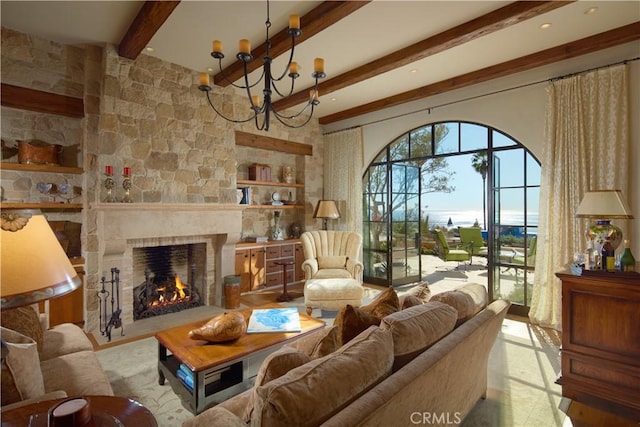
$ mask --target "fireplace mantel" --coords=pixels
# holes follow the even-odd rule
[[[123,320],[126,324],[132,321],[130,298],[132,291],[132,247],[204,242],[208,245],[207,253],[213,257],[208,265],[206,274],[209,290],[206,295],[208,304],[220,305],[222,300],[222,277],[235,274],[235,244],[240,241],[242,234],[242,213],[246,206],[235,204],[98,203],[89,205],[89,214],[94,213],[96,220],[97,252],[97,272],[104,272],[115,266],[122,270],[120,276],[123,285]],[[98,319],[95,313],[87,314],[89,330],[96,328]]]

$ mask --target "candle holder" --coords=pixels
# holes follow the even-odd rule
[[[115,182],[113,179],[111,174],[107,173],[105,173],[106,177],[104,181],[104,186],[106,190],[106,196],[104,200],[104,202],[108,203],[112,203],[115,202],[114,192],[113,190],[115,187]]]
[[[124,203],[132,203],[133,201],[130,194],[130,190],[132,185],[130,177],[126,175],[124,175],[122,184],[124,191],[124,195],[122,201]]]

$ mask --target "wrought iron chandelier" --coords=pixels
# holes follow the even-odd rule
[[[210,93],[211,89],[209,73],[200,73],[198,88],[206,94],[209,104],[217,114],[226,120],[235,123],[243,123],[254,120],[257,129],[269,131],[271,115],[288,128],[300,128],[307,124],[313,116],[314,108],[319,104],[318,93],[318,80],[326,77],[324,70],[324,58],[315,58],[312,76],[315,80],[315,85],[310,91],[309,99],[302,109],[295,114],[289,115],[277,111],[272,104],[272,96],[274,92],[284,98],[293,94],[295,79],[299,77],[297,62],[293,61],[295,42],[295,38],[302,34],[300,27],[300,17],[296,15],[290,15],[288,33],[291,37],[291,43],[290,56],[286,67],[280,76],[276,78],[272,73],[270,52],[271,42],[269,35],[269,30],[271,26],[269,11],[269,1],[267,1],[266,40],[265,44],[266,50],[263,60],[263,68],[261,76],[256,82],[250,84],[248,65],[253,59],[249,40],[243,38],[239,42],[239,51],[236,55],[237,60],[242,60],[244,84],[240,85],[234,83],[225,76],[222,67],[222,60],[225,56],[222,52],[222,43],[218,40],[214,40],[211,56],[218,60],[219,69],[223,76],[232,86],[246,91],[248,98],[250,114],[247,119],[236,119],[228,117],[221,113],[221,109],[216,107],[212,101]],[[277,88],[276,83],[283,81],[288,76],[291,80],[291,86],[286,96]],[[264,81],[262,104],[259,96],[252,94],[252,89],[263,81]],[[307,118],[302,114],[309,110]],[[296,120],[301,117],[305,121]]]

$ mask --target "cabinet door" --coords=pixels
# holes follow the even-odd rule
[[[303,249],[301,244],[295,244],[295,258],[294,271],[295,281],[301,281],[305,279],[304,272],[302,269],[302,264],[304,261],[304,256]]]
[[[251,276],[251,290],[256,290],[261,288],[265,286],[266,282],[265,265],[265,248],[263,247],[251,249],[251,262],[250,266]]]
[[[235,274],[241,276],[240,289],[241,293],[251,291],[251,278],[250,255],[250,249],[242,249],[236,250],[235,257]]]
[[[64,323],[73,323],[81,326],[84,321],[84,271],[82,267],[74,267],[77,273],[82,282],[81,286],[72,292],[63,296],[49,300],[49,326],[52,327]]]

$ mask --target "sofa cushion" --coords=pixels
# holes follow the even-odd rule
[[[427,281],[422,281],[417,284],[407,291],[404,295],[411,295],[421,299],[423,303],[429,301],[431,295],[431,291],[429,285]]]
[[[3,310],[0,319],[0,324],[4,327],[33,339],[36,343],[38,352],[41,354],[43,350],[43,331],[38,312],[32,305],[5,310]]]
[[[392,333],[395,360],[393,370],[399,369],[451,331],[453,330],[457,320],[457,313],[454,308],[446,304],[438,302],[430,302],[423,304],[417,305],[392,314],[382,319],[380,327]]]
[[[340,310],[334,320],[334,324],[338,329],[338,344],[343,345],[347,343],[365,330],[371,326],[378,326],[382,322],[380,318],[364,311],[360,308],[348,304]]]
[[[1,370],[1,405],[5,405],[27,399],[37,398],[45,393],[45,389],[36,342],[31,338],[22,334],[4,327],[0,327],[4,355]]]
[[[320,256],[320,254],[317,258],[318,262],[318,269],[342,269],[346,268],[346,265],[348,257],[343,255],[331,256]]]
[[[113,390],[109,381],[97,357],[93,351],[81,351],[73,353],[62,355],[58,357],[43,361],[40,363],[45,386],[45,392],[50,392],[58,390],[64,390],[69,396],[80,395],[113,395]]]
[[[74,324],[70,323],[62,323],[44,331],[44,335],[43,348],[41,356],[42,361],[46,360],[66,354],[83,351],[93,351],[93,346],[87,335],[81,328]]]
[[[295,368],[303,365],[311,360],[309,356],[292,347],[286,345],[267,356],[263,362],[256,376],[254,385],[257,386],[263,385],[275,379],[280,377]],[[242,417],[245,422],[249,422],[251,420],[254,404],[254,395],[251,394],[243,413]]]
[[[487,296],[486,289],[483,285],[477,284],[469,284],[461,288],[433,295],[430,301],[436,301],[445,303],[455,308],[458,312],[458,319],[456,327],[465,322],[487,306]]]
[[[373,387],[389,375],[393,361],[393,344],[391,333],[376,327],[371,327],[347,344],[332,354],[309,362],[266,384],[254,388],[254,410],[250,425],[275,426],[308,426],[320,424]],[[317,402],[310,406],[309,402]]]
[[[339,348],[338,326],[334,325],[332,326],[323,328],[315,331],[310,334],[292,342],[289,346],[298,350],[313,359],[325,356],[326,355],[332,353]]]

